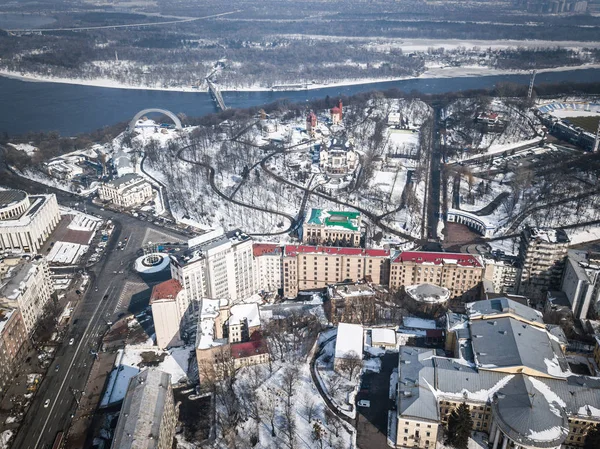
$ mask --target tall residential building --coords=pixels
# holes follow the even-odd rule
[[[150,183],[140,176],[134,173],[128,173],[118,178],[106,183],[102,184],[98,190],[99,198],[104,201],[109,201],[121,207],[128,207],[137,206],[149,201],[153,198],[153,191]]]
[[[582,320],[587,317],[590,308],[598,310],[598,306],[600,303],[600,258],[598,255],[590,254],[578,251],[569,251],[568,256],[563,275],[561,289],[566,295],[575,318]]]
[[[15,373],[22,362],[29,348],[29,341],[28,334],[23,321],[19,308],[0,308],[0,399],[4,394],[6,389],[14,380]]]
[[[184,324],[183,319],[186,313],[186,307],[189,306],[184,289],[178,281],[174,279],[170,279],[153,287],[151,295],[150,302],[158,347],[163,349],[174,346],[179,346],[183,344],[180,334],[180,328]]]
[[[128,387],[119,416],[111,448],[116,449],[170,449],[173,445],[173,440],[177,423],[178,414],[175,406],[171,382],[171,375],[154,368],[148,368],[131,378]]]
[[[345,247],[359,247],[361,236],[361,215],[357,212],[333,211],[328,211],[312,208],[303,225],[302,239],[304,244],[313,245],[342,246]]]
[[[54,289],[46,259],[41,256],[35,256],[32,260],[28,257],[14,258],[7,258],[0,261],[0,306],[20,309],[27,332],[30,336],[35,329],[37,323],[44,311],[45,306],[50,299]]]
[[[526,227],[521,234],[521,241],[519,253],[519,257],[522,270],[519,293],[533,299],[543,299],[548,290],[559,290],[566,256],[570,241],[564,230]]]
[[[387,285],[389,280],[390,254],[389,250],[299,245],[285,245],[283,255],[283,296],[288,297],[296,297],[301,290],[311,290],[324,288],[331,284],[339,283],[347,280],[355,282],[366,279],[376,284]]]
[[[397,289],[401,287],[424,283],[434,284],[449,289],[451,297],[460,297],[466,300],[477,300],[480,295],[480,284],[483,278],[484,268],[482,259],[476,255],[460,253],[444,253],[417,251],[404,251],[391,261],[389,287]]]
[[[485,269],[484,278],[492,282],[494,293],[515,294],[518,292],[521,276],[521,270],[518,258],[507,256],[503,256],[490,259],[485,259]]]
[[[255,281],[252,239],[240,231],[235,231],[224,233],[221,228],[192,239],[188,241],[188,249],[171,256],[171,270],[172,278],[178,280],[185,290],[186,310],[190,303],[205,298],[212,298],[225,299],[235,303],[257,292]]]
[[[55,195],[38,195],[30,196],[25,192],[18,190],[0,190],[0,251],[21,251],[35,254],[43,245],[45,241],[60,221],[60,214]]]
[[[506,298],[498,298],[467,304],[467,315],[448,314],[447,348],[454,349],[455,357],[451,358],[441,355],[434,349],[411,347],[403,347],[400,351],[396,397],[397,404],[395,434],[397,448],[435,449],[453,410],[463,403],[470,409],[474,430],[487,433],[491,449],[552,449],[580,447],[584,445],[587,432],[600,423],[600,383],[597,378],[574,374],[570,369],[559,340],[544,323],[540,312]]]
[[[282,258],[283,248],[281,245],[268,243],[255,243],[253,246],[255,283],[259,291],[274,292],[282,288]]]

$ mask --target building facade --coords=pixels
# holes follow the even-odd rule
[[[359,164],[359,156],[349,143],[345,144],[338,142],[335,139],[327,146],[323,144],[319,153],[319,167],[321,171],[331,177],[340,178],[355,172]]]
[[[477,300],[480,295],[480,285],[484,272],[484,266],[481,258],[472,254],[454,253],[445,253],[410,251],[405,251],[398,255],[391,263],[389,284],[391,288],[398,289],[405,286],[427,283],[443,287],[449,290],[452,298],[461,298],[467,300]]]
[[[597,311],[600,303],[600,259],[597,255],[584,253],[577,251],[569,251],[562,280],[561,289],[565,294],[570,304],[571,310],[576,319],[582,320],[586,318],[590,309]]]
[[[154,368],[148,368],[131,378],[128,387],[119,416],[111,448],[116,449],[172,449],[178,415],[175,405],[171,383],[171,375]]]
[[[270,292],[275,292],[282,288],[282,256],[283,248],[281,245],[268,243],[255,243],[253,247],[255,283],[259,291]]]
[[[26,192],[15,190],[2,190],[0,194],[0,251],[19,251],[31,253],[36,253],[43,245],[45,241],[60,221],[60,213],[55,195],[39,195],[29,196]]]
[[[517,258],[509,257],[500,257],[502,258],[490,259],[485,259],[485,269],[484,278],[492,282],[494,293],[515,294],[518,292],[521,278],[521,269]]]
[[[0,308],[0,398],[2,398],[7,389],[14,381],[14,376],[27,353],[30,347],[30,341],[19,309]]]
[[[103,201],[109,201],[116,205],[124,208],[137,206],[153,199],[153,191],[150,183],[140,176],[134,173],[128,173],[112,181],[102,184],[98,190],[99,198]]]
[[[164,349],[174,346],[179,346],[183,344],[180,333],[180,327],[184,324],[183,320],[187,311],[188,303],[185,292],[178,280],[170,279],[153,287],[151,295],[150,302],[158,347]]]
[[[518,293],[537,300],[543,299],[548,290],[559,290],[569,243],[569,239],[565,231],[561,230],[526,227],[522,232],[519,253],[519,261],[522,268],[521,281]]]
[[[239,231],[235,231],[224,233],[221,228],[190,240],[186,251],[171,256],[171,270],[172,278],[177,280],[184,288],[186,295],[186,310],[192,301],[197,301],[203,298],[214,298],[225,299],[233,303],[250,296],[258,291],[254,269],[253,244],[249,236]]]
[[[25,327],[30,336],[34,331],[37,323],[43,313],[46,305],[50,299],[54,290],[47,261],[41,256],[36,256],[32,259],[26,258],[6,258],[0,262],[0,283],[0,306],[20,309]]]
[[[473,421],[473,430],[488,433],[490,448],[495,449],[550,449],[581,447],[590,428],[600,422],[600,383],[598,379],[572,374],[561,347],[549,333],[538,311],[506,298],[498,298],[467,304],[467,315],[449,314],[448,338],[461,342],[453,358],[438,355],[434,349],[406,347],[401,349],[398,371],[396,448],[417,447],[423,449],[433,449],[442,435],[441,428],[447,426],[449,414],[463,402],[469,407]]]
[[[342,246],[359,247],[361,239],[361,216],[359,212],[327,211],[313,208],[307,216],[302,228],[302,240],[305,244],[312,245]]]
[[[339,283],[348,280],[354,282],[367,279],[376,284],[387,285],[389,279],[390,265],[390,254],[389,250],[297,245],[285,245],[283,256],[283,296],[288,297],[296,297],[300,291],[322,289],[331,284]]]

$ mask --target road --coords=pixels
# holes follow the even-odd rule
[[[90,285],[75,310],[63,344],[57,351],[56,356],[31,405],[12,446],[19,449],[45,449],[51,446],[58,431],[64,430],[69,426],[70,416],[75,412],[76,404],[75,395],[79,399],[91,369],[93,357],[89,351],[98,349],[102,336],[109,328],[107,322],[114,321],[117,317],[116,307],[123,287],[128,280],[140,281],[140,277],[128,268],[146,239],[148,230],[183,238],[173,232],[127,215],[102,210],[91,203],[87,203],[87,212],[114,220],[115,228],[108,243],[105,256],[89,270],[91,280]],[[68,204],[74,201],[72,195],[16,176],[10,173],[2,172],[2,183],[8,187],[24,189],[31,193],[56,193],[60,204]],[[123,251],[116,249],[117,241],[129,238]],[[51,402],[47,408],[43,405],[48,398]],[[68,344],[70,338],[74,338],[74,345]]]
[[[440,196],[441,192],[440,188],[441,184],[442,150],[440,140],[440,123],[441,105],[432,105],[433,111],[433,125],[431,131],[431,148],[429,170],[429,183],[425,200],[427,204],[426,212],[427,222],[427,238],[438,240],[438,222],[440,219]]]

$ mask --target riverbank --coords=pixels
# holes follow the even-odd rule
[[[479,66],[463,66],[459,67],[430,67],[424,72],[417,76],[411,76],[380,78],[364,78],[353,80],[341,80],[329,83],[297,84],[282,85],[275,88],[260,86],[241,87],[237,86],[219,85],[222,92],[270,92],[307,91],[320,89],[410,80],[423,79],[460,78],[512,75],[524,75],[529,74],[530,70],[501,70]],[[9,78],[29,82],[55,83],[107,88],[158,91],[183,92],[204,92],[206,90],[192,87],[160,87],[144,85],[130,85],[106,78],[85,79],[52,77],[28,73],[22,73],[0,69],[0,77]],[[580,66],[568,66],[538,70],[538,73],[594,69],[600,68],[600,64],[589,64]]]

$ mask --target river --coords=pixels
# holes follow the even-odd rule
[[[167,109],[175,113],[183,112],[188,116],[201,116],[215,111],[215,107],[209,95],[204,92],[185,92],[121,89],[41,82],[29,82],[0,76],[0,132],[16,135],[31,131],[57,131],[64,135],[73,135],[86,132],[129,119],[144,108],[158,108]],[[501,81],[528,84],[529,75],[493,75],[488,76],[445,78],[424,78],[307,90],[279,92],[225,92],[223,96],[227,107],[247,107],[265,104],[280,99],[288,99],[294,103],[327,96],[350,95],[366,91],[396,88],[406,92],[415,90],[424,93],[438,93],[492,87]],[[535,83],[584,82],[600,80],[600,69],[576,70],[538,73]]]

